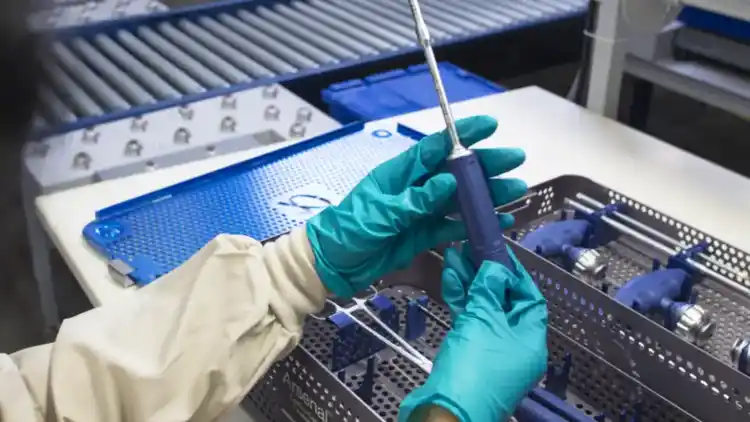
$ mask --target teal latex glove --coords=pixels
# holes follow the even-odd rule
[[[506,421],[523,398],[543,377],[547,363],[547,309],[545,300],[528,274],[512,254],[518,276],[499,263],[484,261],[477,274],[466,254],[462,255],[454,249],[446,249],[442,280],[443,296],[453,317],[453,327],[444,339],[434,363],[432,371],[425,384],[408,395],[402,403],[399,418],[400,422],[423,421],[424,411],[433,406],[439,406],[449,411],[463,422],[495,422]]]
[[[327,208],[307,222],[307,234],[314,254],[317,273],[329,291],[340,297],[349,298],[368,287],[387,273],[407,267],[416,255],[438,245],[467,238],[465,226],[459,221],[445,219],[446,215],[458,211],[455,195],[456,180],[445,168],[445,162],[451,150],[451,143],[446,133],[442,132],[425,137],[410,149],[379,166],[361,181],[339,205]],[[476,149],[488,179],[518,167],[525,159],[524,151],[517,149]],[[457,121],[457,128],[463,145],[470,146],[488,137],[496,130],[497,123],[492,117],[478,116]],[[499,205],[513,201],[523,196],[527,190],[526,183],[516,179],[493,179],[489,182],[495,205]],[[504,229],[514,224],[511,215],[498,216]]]

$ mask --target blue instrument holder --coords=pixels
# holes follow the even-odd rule
[[[127,275],[136,285],[145,285],[179,266],[218,234],[245,235],[261,241],[269,240],[288,232],[322,210],[327,203],[336,203],[376,166],[406,150],[424,135],[403,125],[375,122],[366,124],[356,123],[317,137],[121,203],[98,211],[95,219],[84,228],[83,235],[87,242],[110,261],[120,260],[132,269]]]

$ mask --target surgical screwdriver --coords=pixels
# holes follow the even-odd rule
[[[423,49],[425,57],[434,85],[449,137],[452,143],[452,151],[448,158],[449,169],[457,181],[457,193],[461,218],[466,226],[469,241],[475,265],[479,266],[484,260],[499,262],[509,269],[514,270],[500,223],[495,213],[494,205],[487,181],[477,155],[461,144],[455,122],[439,72],[430,37],[418,0],[409,0],[418,40]]]

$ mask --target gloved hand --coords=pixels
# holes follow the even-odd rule
[[[450,247],[445,254],[445,265],[442,278],[443,297],[449,307],[453,320],[453,328],[444,339],[434,363],[433,369],[425,384],[408,395],[402,403],[399,418],[401,422],[423,420],[423,412],[436,405],[448,410],[462,422],[498,422],[508,420],[521,400],[543,377],[547,363],[546,329],[547,323],[546,301],[528,274],[512,254],[518,277],[501,264],[485,261],[476,273],[467,254],[462,255]]]
[[[438,245],[467,238],[464,223],[444,218],[458,209],[455,197],[456,180],[445,168],[445,161],[451,150],[451,142],[446,133],[442,132],[425,137],[410,149],[379,166],[360,182],[339,205],[327,208],[307,222],[307,234],[314,254],[316,271],[328,290],[339,297],[348,298],[365,289],[385,274],[408,266],[416,255]],[[517,149],[476,149],[488,179],[518,167],[525,159],[524,151]],[[498,124],[492,117],[478,116],[457,121],[457,129],[463,144],[468,147],[492,135]],[[516,200],[526,193],[527,185],[518,179],[493,179],[489,182],[495,205],[499,205]],[[499,216],[504,229],[513,224],[512,216]]]

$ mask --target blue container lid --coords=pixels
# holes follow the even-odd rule
[[[357,79],[333,84],[322,92],[323,101],[330,106],[333,117],[341,121],[348,122],[354,120],[375,120],[438,106],[438,101],[427,65],[422,64],[403,69],[372,75],[363,79]],[[506,91],[502,87],[464,70],[448,62],[440,62],[439,68],[449,101],[457,102]]]

